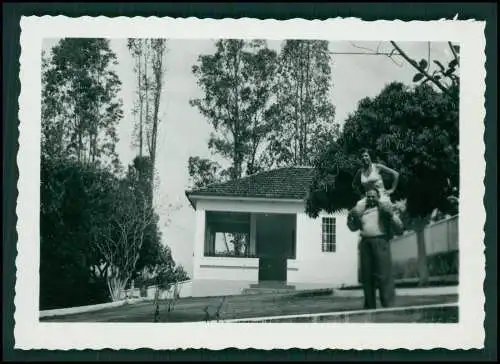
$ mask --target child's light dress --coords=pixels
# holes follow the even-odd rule
[[[392,203],[390,197],[385,188],[383,180],[380,172],[376,164],[372,164],[371,173],[367,177],[361,170],[361,183],[365,191],[369,188],[374,187],[379,191],[380,195],[379,203],[386,204],[392,207]],[[365,210],[366,204],[366,196],[359,200],[354,208],[356,211],[361,212]]]

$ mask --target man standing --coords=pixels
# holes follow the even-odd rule
[[[380,300],[383,307],[390,307],[394,305],[395,293],[394,279],[392,273],[392,262],[390,244],[389,240],[393,233],[400,234],[403,232],[403,225],[400,219],[392,210],[388,204],[379,204],[380,192],[375,188],[371,188],[366,191],[366,206],[363,211],[358,211],[354,208],[349,212],[347,222],[348,228],[352,231],[360,230],[361,240],[359,244],[360,252],[361,278],[365,298],[364,309],[372,309],[376,308],[376,289],[379,289]]]

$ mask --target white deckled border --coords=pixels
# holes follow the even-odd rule
[[[385,21],[367,22],[352,18],[315,21],[296,19],[286,21],[242,19],[197,19],[147,18],[65,17],[33,17],[21,18],[21,39],[19,117],[20,121],[19,152],[17,160],[19,170],[17,215],[18,255],[16,259],[17,275],[15,298],[15,326],[14,333],[16,349],[132,349],[145,348],[162,349],[195,348],[222,349],[230,347],[240,348],[277,349],[297,348],[332,349],[427,349],[438,348],[459,349],[482,348],[484,344],[484,299],[483,284],[485,276],[484,238],[485,210],[483,205],[485,168],[484,151],[485,51],[484,22],[468,21]],[[204,323],[171,323],[167,324],[139,323],[39,323],[39,201],[41,93],[40,74],[42,39],[59,37],[158,37],[190,39],[209,38],[257,38],[278,39],[291,38],[341,40],[450,41],[460,43],[461,65],[460,128],[461,142],[461,184],[459,232],[461,246],[459,288],[460,322],[456,324],[339,324],[332,323],[264,325],[248,323],[208,325]]]

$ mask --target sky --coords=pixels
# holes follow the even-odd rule
[[[192,265],[194,234],[194,211],[185,195],[189,182],[187,163],[190,156],[211,157],[208,147],[208,138],[212,129],[208,121],[200,114],[196,108],[189,105],[189,100],[203,96],[191,71],[200,54],[209,54],[215,51],[214,40],[207,39],[193,40],[169,39],[166,60],[167,71],[165,77],[165,83],[160,102],[160,122],[158,138],[157,167],[159,184],[157,198],[163,242],[171,247],[173,257],[177,264],[181,264],[188,273],[192,274]],[[366,97],[374,97],[390,82],[397,81],[410,85],[416,70],[400,57],[395,57],[393,61],[385,56],[332,54],[332,84],[330,98],[336,109],[335,121],[342,125],[348,116],[356,110],[359,101]],[[132,59],[126,45],[126,39],[110,39],[110,46],[117,56],[118,64],[115,69],[122,83],[122,89],[119,96],[123,101],[124,118],[117,127],[119,139],[117,151],[123,166],[129,164],[136,155],[136,150],[132,145],[133,118],[131,113],[136,85]],[[445,65],[450,61],[452,56],[447,43],[411,42],[402,42],[397,44],[410,56],[418,60],[430,57],[431,73],[433,69],[432,59],[438,59]],[[329,43],[330,52],[369,52],[378,48],[380,52],[389,52],[393,49],[389,42],[334,41]],[[43,48],[46,52],[57,43],[58,39],[44,39]],[[282,41],[268,40],[268,46],[278,52]],[[172,210],[169,205],[177,206],[177,210]]]

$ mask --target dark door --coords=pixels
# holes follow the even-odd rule
[[[259,281],[286,281],[286,259],[282,257],[260,257],[259,260]]]
[[[262,218],[258,220],[257,233],[257,250],[259,257],[259,281],[287,281],[286,273],[287,257],[286,246],[284,243],[284,235],[278,219],[271,215]]]

